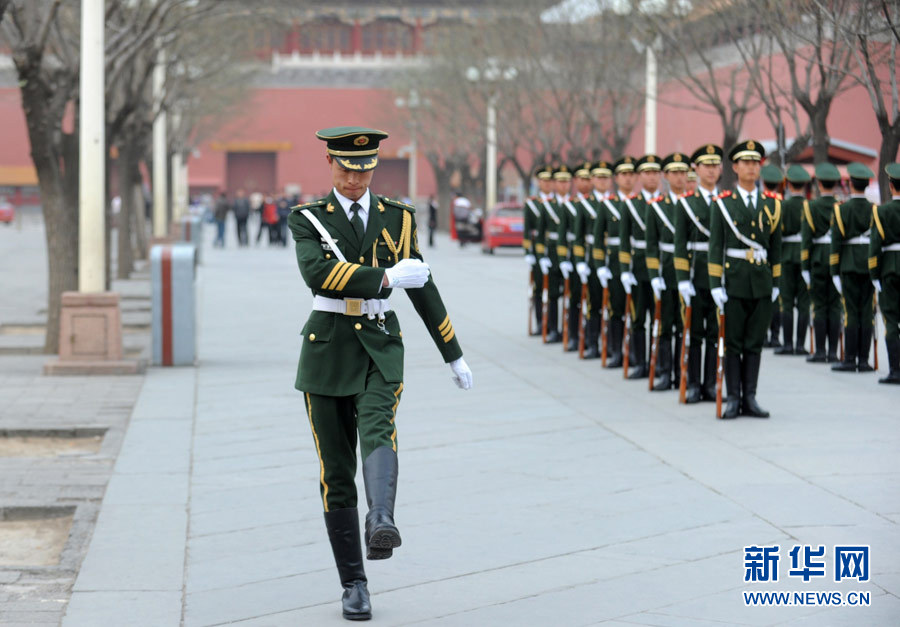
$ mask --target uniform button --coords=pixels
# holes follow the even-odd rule
[[[326,254],[325,258],[328,259],[330,259],[331,258],[331,254]]]
[[[364,257],[362,256],[359,257],[359,262],[362,263],[364,262]]]
[[[309,336],[309,340],[311,341],[315,341],[316,337],[317,336],[313,333],[312,332]]]
[[[730,263],[728,262],[726,262],[725,266],[726,268],[730,268]]]
[[[755,221],[752,220],[751,222],[751,226],[754,227],[755,227]]]
[[[755,234],[751,234],[751,239],[755,239]]]
[[[356,323],[354,326],[354,328],[358,331],[362,329],[362,325],[360,323]]]

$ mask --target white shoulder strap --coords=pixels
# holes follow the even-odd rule
[[[543,204],[545,208],[548,212],[555,223],[559,225],[559,219],[558,217],[552,208],[549,202],[543,199]]]
[[[578,213],[574,206],[573,206],[569,200],[565,200],[567,201],[564,201],[567,208],[570,212],[573,217],[577,217],[577,213]]]
[[[526,204],[529,208],[535,215],[535,216],[539,218],[540,217],[540,213],[539,211],[533,203],[531,199],[526,199]]]
[[[637,212],[631,201],[628,197],[624,197],[624,200],[632,216],[642,231],[646,231],[646,227],[644,223]]]
[[[593,208],[588,201],[587,198],[582,198],[581,201],[582,205],[592,218],[593,220],[597,217],[596,213]]]
[[[737,228],[721,198],[717,198],[716,201],[721,211],[726,222],[737,238],[740,241],[750,248],[757,250],[764,250],[763,246],[757,242],[750,239],[743,235]]]
[[[617,220],[621,220],[621,216],[618,211],[612,203],[607,199],[603,199],[604,204],[610,212]]]
[[[681,197],[680,201],[688,216],[697,228],[705,237],[709,238],[711,234],[709,230],[703,226],[696,215],[692,210],[690,206],[685,197]]]
[[[312,224],[322,237],[325,242],[329,245],[338,260],[346,263],[346,259],[331,236],[321,223],[309,209],[304,209],[300,211]]]
[[[651,204],[657,215],[669,231],[674,234],[675,230],[674,226],[662,210],[658,203],[654,201]]]

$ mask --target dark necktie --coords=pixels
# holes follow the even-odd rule
[[[354,202],[351,206],[350,209],[352,216],[350,221],[358,238],[358,242],[361,244],[364,238],[364,233],[365,231],[362,219],[359,214],[362,207],[359,203]]]

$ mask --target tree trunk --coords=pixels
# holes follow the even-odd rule
[[[134,153],[127,143],[118,147],[119,156],[117,166],[118,188],[121,201],[117,225],[117,279],[128,279],[134,267],[134,249],[132,243],[132,226],[133,216],[136,210],[135,205],[134,182],[132,175],[135,169],[135,162]]]
[[[148,229],[148,225],[146,217],[146,203],[142,186],[143,180],[139,165],[139,161],[136,160],[132,176],[134,188],[131,192],[134,199],[134,210],[132,214],[135,236],[135,258],[144,260],[148,259],[149,254]],[[136,155],[142,153],[136,152]]]
[[[879,153],[878,180],[882,202],[888,202],[891,198],[891,193],[887,174],[884,170],[885,166],[896,161],[900,144],[900,117],[893,125],[889,124],[886,119],[879,119],[879,126],[881,131],[882,137]]]
[[[736,178],[731,162],[728,156],[729,151],[737,143],[739,130],[732,125],[725,124],[723,120],[724,132],[722,149],[724,150],[722,176],[719,183],[720,190],[724,190],[733,188]]]
[[[820,106],[816,107],[810,116],[810,123],[812,134],[813,159],[816,164],[828,161],[828,151],[830,140],[827,129],[827,117],[830,106],[820,104]]]

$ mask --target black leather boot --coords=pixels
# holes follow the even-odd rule
[[[671,368],[672,374],[672,387],[675,389],[679,389],[680,385],[682,354],[682,334],[678,333],[674,336],[674,342]]]
[[[781,315],[777,308],[777,301],[773,308],[773,310],[769,330],[768,339],[764,344],[765,347],[777,348],[781,346],[781,342],[779,340],[779,333],[781,325]]]
[[[832,366],[830,370],[840,372],[856,372],[857,368],[857,363],[859,340],[859,331],[858,327],[847,327],[844,331],[844,360]]]
[[[671,338],[666,339],[660,338],[654,384],[653,391],[666,391],[671,389],[672,381],[671,377],[672,359],[672,349]]]
[[[533,336],[540,336],[542,333],[542,318],[543,312],[542,297],[540,293],[532,297],[536,324],[531,334]]]
[[[614,317],[609,320],[608,336],[607,340],[608,344],[607,368],[621,368],[623,364],[623,351],[624,321],[618,317]]]
[[[871,372],[875,370],[868,362],[870,349],[872,341],[873,328],[864,326],[860,329],[858,347],[858,366],[857,368],[859,372]]]
[[[807,330],[809,326],[809,316],[808,312],[798,312],[797,321],[797,339],[794,351],[794,355],[808,355],[809,353],[805,346],[806,340]]]
[[[815,338],[815,352],[805,360],[810,363],[825,363],[827,360],[826,353],[827,329],[825,321],[820,319],[813,319],[813,327]]]
[[[742,374],[741,374],[743,393],[743,415],[760,418],[769,418],[769,412],[760,407],[756,401],[756,395],[757,385],[761,360],[761,354],[744,354],[742,362]]]
[[[372,451],[363,463],[363,475],[369,510],[366,517],[365,528],[365,538],[368,549],[367,559],[386,559],[392,556],[392,549],[401,546],[401,538],[393,518],[398,472],[398,461],[396,453],[390,447],[382,446]]]
[[[726,405],[722,413],[722,419],[732,419],[740,416],[741,404],[741,356],[726,353],[724,367],[724,377],[727,390]]]
[[[702,401],[701,383],[702,342],[698,341],[691,344],[689,348],[688,378],[685,401],[689,404],[696,403]]]
[[[707,341],[704,359],[704,374],[703,385],[701,389],[702,400],[710,402],[715,402],[716,398],[716,375],[717,353],[717,341]]]
[[[830,318],[828,321],[828,349],[827,362],[832,363],[837,362],[839,359],[838,349],[841,335],[841,324],[839,318]]]
[[[646,378],[649,376],[649,371],[647,361],[646,331],[632,331],[632,343],[629,362],[635,366],[630,370],[627,378],[631,380]]]
[[[774,350],[774,354],[779,355],[790,355],[794,354],[793,341],[793,312],[782,312],[782,329],[784,344]]]
[[[586,335],[584,359],[596,359],[600,357],[600,352],[598,346],[599,331],[601,322],[600,316],[593,315],[587,322],[585,331]]]
[[[559,320],[558,298],[550,298],[548,301],[547,317],[548,325],[548,330],[546,343],[559,343],[562,339],[559,329]]]
[[[340,580],[344,590],[342,597],[342,610],[344,618],[351,620],[371,620],[371,607],[362,557],[358,513],[356,508],[343,508],[324,513],[325,522]]]
[[[566,324],[568,324],[568,341],[564,349],[565,352],[572,352],[578,350],[579,327],[579,312],[578,308],[572,307],[570,302]]]
[[[900,384],[900,339],[889,339],[885,341],[888,357],[889,373],[886,377],[879,379],[879,383],[886,384]]]

